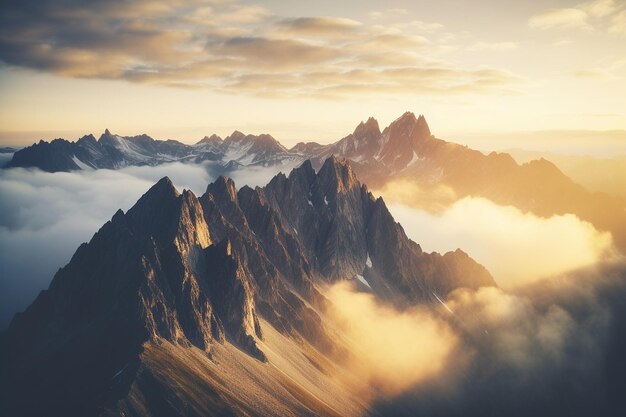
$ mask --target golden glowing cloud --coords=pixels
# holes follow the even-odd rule
[[[371,190],[376,195],[382,195],[387,204],[400,204],[427,211],[431,213],[442,213],[458,199],[454,190],[449,186],[438,184],[429,187],[419,186],[416,182],[409,179],[399,179],[387,181],[382,188],[377,190]]]
[[[583,221],[571,214],[553,216],[549,218],[541,218],[529,213],[524,213],[511,206],[499,206],[485,199],[468,197],[460,200],[436,214],[402,204],[389,204],[390,211],[403,226],[410,238],[421,244],[424,249],[445,252],[460,247],[485,266],[494,276],[498,284],[505,288],[520,286],[550,276],[585,267],[615,255],[611,233],[597,231],[590,223]]]
[[[209,89],[220,92],[278,97],[350,97],[364,93],[423,94],[461,94],[470,91],[496,91],[503,86],[515,83],[520,79],[509,72],[494,68],[471,66],[465,67],[441,61],[426,60],[417,55],[416,51],[430,44],[430,40],[418,33],[425,25],[408,26],[404,29],[365,24],[356,20],[339,17],[304,17],[279,19],[265,7],[218,1],[207,4],[193,0],[181,0],[172,5],[158,2],[118,3],[113,7],[97,0],[71,5],[26,1],[11,5],[6,15],[13,18],[0,20],[0,59],[9,64],[75,78],[117,79],[163,86]],[[365,78],[359,72],[364,63],[370,68]],[[389,58],[371,55],[383,49]],[[30,7],[40,10],[38,14],[28,13]]]
[[[437,375],[445,367],[448,356],[457,343],[456,337],[447,325],[433,316],[427,309],[416,308],[408,311],[400,312],[375,300],[372,294],[354,292],[348,282],[333,285],[326,294],[332,303],[329,315],[347,337],[347,341],[350,351],[347,367],[364,381],[365,385],[372,385],[385,394],[392,396],[400,393],[408,388]]]

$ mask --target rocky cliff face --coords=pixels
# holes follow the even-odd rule
[[[265,188],[237,188],[230,178],[221,177],[208,186],[205,194],[197,198],[191,191],[178,192],[167,177],[155,184],[126,214],[120,210],[87,243],[80,246],[68,265],[58,271],[51,284],[25,312],[16,316],[6,334],[6,371],[11,378],[10,412],[16,415],[93,415],[127,391],[140,364],[140,354],[146,342],[166,341],[176,346],[197,348],[211,357],[215,344],[230,343],[257,360],[267,361],[260,318],[287,337],[304,340],[324,352],[332,348],[320,314],[325,301],[321,291],[326,284],[359,276],[361,288],[403,306],[431,300],[435,294],[443,294],[458,286],[494,285],[490,274],[461,251],[441,255],[424,253],[391,217],[382,199],[375,199],[358,180],[349,163],[331,157],[316,174],[308,161],[288,175],[278,174]]]

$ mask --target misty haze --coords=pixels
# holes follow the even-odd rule
[[[598,416],[626,416],[626,49],[626,4],[618,0],[503,2],[488,0],[431,3],[424,1],[306,3],[181,0],[174,2],[135,0],[60,2],[25,0],[0,5],[0,415],[9,417],[400,416]]]

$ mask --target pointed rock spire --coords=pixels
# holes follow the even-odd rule
[[[168,202],[176,200],[180,194],[173,184],[169,177],[166,176],[161,179],[146,192],[129,211],[129,213],[136,211],[140,211],[139,207],[155,205],[155,207],[162,206]]]
[[[341,191],[350,189],[359,184],[358,180],[351,167],[348,161],[344,159],[339,159],[333,154],[325,161],[318,174],[318,181],[325,187],[330,187],[335,188],[335,191]]]
[[[369,117],[366,123],[362,122],[354,129],[353,135],[357,138],[365,136],[373,136],[371,135],[377,136],[381,134],[378,122],[373,117]]]
[[[166,239],[172,231],[169,226],[172,224],[172,218],[177,209],[178,205],[177,201],[180,194],[176,189],[171,181],[168,177],[163,177],[143,195],[131,209],[127,213],[128,217],[137,229],[147,234],[152,234],[161,238]]]
[[[315,171],[312,166],[311,162],[307,159],[297,168],[293,169],[289,175],[289,179],[292,180],[301,179],[306,183],[310,185],[314,180],[316,175]]]
[[[104,133],[102,133],[98,140],[100,141],[104,140],[106,142],[112,141],[114,137],[114,135],[110,132],[109,128],[105,129]]]
[[[223,176],[219,176],[215,181],[207,186],[206,193],[213,195],[216,199],[220,199],[230,201],[236,201],[237,197],[237,190],[234,182],[231,178]]]
[[[212,136],[206,136],[200,140],[197,144],[204,143],[220,143],[222,142],[222,138],[219,136],[215,134],[210,135]]]
[[[240,131],[236,130],[233,133],[225,139],[225,141],[229,141],[245,139],[246,135]]]
[[[146,196],[153,196],[161,198],[166,197],[175,198],[179,196],[180,194],[168,176],[162,178],[143,195]]]
[[[90,133],[81,137],[78,141],[78,143],[87,142],[95,142],[96,140],[96,139],[93,134]]]
[[[405,112],[403,115],[390,124],[386,130],[396,133],[411,133],[412,136],[417,136],[421,138],[427,138],[431,136],[431,133],[427,122],[423,114],[421,114],[416,118],[415,114],[411,112]]]
[[[423,115],[419,115],[416,127],[419,134],[419,137],[426,138],[432,136],[430,129],[426,120],[424,116]]]

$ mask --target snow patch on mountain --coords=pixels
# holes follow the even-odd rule
[[[81,161],[78,157],[74,155],[72,158],[73,162],[82,170],[93,170],[93,167],[90,166]]]
[[[362,275],[356,273],[355,278],[356,279],[360,282],[366,286],[371,289],[371,287],[369,283],[367,281]]]

